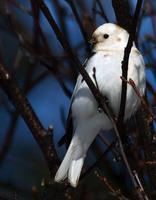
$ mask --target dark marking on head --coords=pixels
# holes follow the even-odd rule
[[[120,37],[117,37],[117,40],[118,42],[122,40],[121,39]]]

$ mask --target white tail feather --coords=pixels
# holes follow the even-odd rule
[[[77,159],[79,160],[73,160],[71,163],[68,174],[68,179],[70,183],[73,187],[76,187],[78,183],[82,168],[84,161],[84,157],[81,158]]]
[[[84,161],[85,155],[86,154],[82,153],[82,147],[80,143],[78,143],[78,140],[74,138],[71,143],[65,156],[55,176],[55,180],[56,182],[60,182],[67,178],[68,175],[68,180],[73,187],[76,187],[78,183],[78,182],[81,172]],[[76,143],[78,145],[73,145]]]
[[[71,163],[72,161],[72,155],[70,150],[69,148],[59,168],[55,176],[55,179],[53,179],[57,182],[60,182],[67,178],[68,171]]]

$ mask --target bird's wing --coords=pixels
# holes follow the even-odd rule
[[[65,129],[65,133],[61,139],[59,140],[58,145],[59,146],[63,146],[61,145],[66,144],[67,149],[69,145],[70,144],[73,132],[73,127],[72,112],[71,107],[73,100],[78,88],[79,88],[80,85],[82,80],[82,76],[80,74],[77,79],[77,81],[72,95],[71,100],[69,111],[68,115]],[[86,67],[87,63],[89,59],[89,57],[88,57],[83,64],[83,67]],[[93,56],[95,54],[94,52],[89,56]]]
[[[69,145],[72,137],[73,129],[73,123],[72,119],[71,104],[70,107],[68,115],[65,129],[65,133],[61,139],[59,140],[58,145],[59,146],[63,146],[61,145],[66,144],[67,149]]]

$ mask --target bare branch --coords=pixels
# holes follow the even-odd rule
[[[30,105],[29,101],[27,99],[19,88],[16,82],[6,70],[3,66],[4,65],[0,64],[0,83],[2,88],[8,96],[11,101],[17,109],[18,111],[21,115],[31,131],[36,141],[40,147],[44,155],[49,168],[50,174],[54,175],[55,172],[53,171],[54,167],[56,167],[59,162],[57,156],[54,146],[52,143],[52,133],[50,130],[48,131],[45,130],[42,125],[35,113]]]
[[[78,12],[75,6],[73,1],[71,0],[66,0],[66,1],[70,6],[74,14],[78,24],[82,33],[86,46],[89,53],[91,52],[91,50],[90,46],[88,42],[88,38],[87,33],[86,33],[80,18],[78,14]]]
[[[131,31],[132,25],[132,17],[130,13],[130,6],[128,1],[126,0],[119,0],[121,1],[116,0],[112,0],[112,4],[114,9],[117,21],[120,26],[124,28],[129,32]]]
[[[137,4],[133,19],[133,23],[132,27],[130,31],[128,42],[124,52],[124,57],[122,63],[122,77],[127,80],[128,68],[129,57],[131,50],[135,37],[136,33],[136,29],[139,16],[142,4],[142,0],[138,0],[137,3]],[[117,126],[119,129],[119,131],[122,131],[123,126],[123,122],[125,113],[126,97],[127,91],[127,83],[124,82],[126,81],[122,81],[122,91],[121,95],[120,108],[118,118]]]
[[[108,181],[106,177],[102,176],[97,172],[99,171],[95,171],[95,174],[100,180],[101,181],[103,182],[105,186],[106,186],[113,196],[120,200],[128,200],[128,198],[127,198],[121,193],[120,189],[114,189],[114,188]]]

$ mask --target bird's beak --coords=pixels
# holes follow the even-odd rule
[[[97,40],[96,42],[95,38],[91,38],[93,39],[89,40],[89,43],[91,47],[91,49],[94,48],[95,44],[96,46]]]
[[[94,39],[96,38],[91,38],[93,39],[89,40],[89,44],[91,44],[93,46],[98,42]]]

